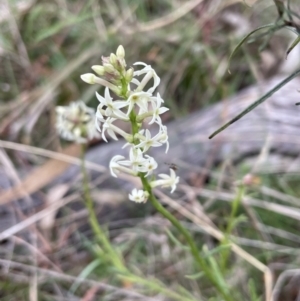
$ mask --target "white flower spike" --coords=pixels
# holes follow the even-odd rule
[[[96,92],[96,96],[99,102],[96,113],[92,119],[93,120],[94,128],[101,132],[103,140],[107,141],[107,135],[113,139],[118,141],[118,136],[122,136],[126,140],[126,144],[122,147],[130,146],[129,158],[119,155],[114,156],[111,160],[109,166],[112,176],[117,177],[120,172],[140,177],[142,182],[147,181],[151,187],[170,187],[173,193],[180,179],[172,168],[169,175],[165,174],[158,174],[159,179],[155,179],[154,171],[158,168],[158,164],[155,159],[146,153],[153,147],[159,147],[166,143],[166,153],[169,147],[167,128],[162,122],[161,115],[170,110],[163,106],[164,101],[159,94],[153,95],[160,83],[160,79],[155,71],[151,66],[139,61],[133,64],[142,69],[136,70],[132,67],[127,68],[124,48],[120,45],[115,53],[111,53],[108,57],[102,57],[102,65],[95,65],[91,68],[98,76],[91,73],[85,74],[81,76],[82,80],[90,84],[99,84],[105,87],[104,97]],[[150,192],[134,189],[129,196],[129,200],[139,203],[146,203]],[[71,132],[64,132],[66,138],[78,137],[82,136],[81,128],[74,127]],[[152,137],[149,129],[143,127],[146,122],[153,126],[159,127],[158,133]],[[130,123],[131,134],[126,133],[123,129],[123,122]],[[118,96],[118,100],[113,99],[110,93],[110,89]],[[151,176],[151,183],[147,178]],[[124,128],[128,129],[128,125]]]

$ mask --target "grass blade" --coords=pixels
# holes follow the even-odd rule
[[[288,49],[286,54],[286,58],[292,50],[300,43],[300,34],[294,41]]]
[[[299,69],[288,77],[282,81],[271,90],[264,95],[256,101],[250,105],[239,114],[232,119],[209,136],[209,139],[211,139],[219,133],[238,120],[251,111],[256,107],[262,103],[271,96],[277,91],[294,78],[298,76],[300,73],[300,69]]]
[[[255,29],[248,34],[239,42],[230,55],[228,62],[228,67],[230,64],[230,62],[232,58],[238,50],[245,42],[251,35],[260,30],[266,28],[271,28],[275,26],[275,24],[273,23],[265,25],[264,25]],[[230,71],[229,72],[230,74]]]

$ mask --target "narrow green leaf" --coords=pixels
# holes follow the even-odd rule
[[[81,280],[83,280],[87,278],[102,262],[100,259],[96,259],[93,261],[85,267],[83,271],[81,272],[77,278],[79,280],[76,280],[73,284],[70,289],[70,293],[71,291],[74,295],[75,292],[78,288],[80,284]]]
[[[61,22],[56,23],[52,26],[46,30],[41,32],[37,37],[36,36],[35,42],[40,42],[45,39],[50,37],[58,33],[65,28],[70,26],[75,25],[88,19],[92,18],[92,14],[88,14],[86,15],[75,17],[71,17],[68,19]]]
[[[250,295],[250,300],[253,301],[259,301],[262,299],[257,295],[256,291],[257,291],[254,280],[251,277],[248,282],[248,288]]]
[[[285,11],[285,7],[282,1],[280,0],[273,0],[276,6],[279,17],[280,18],[282,17]]]
[[[245,36],[238,44],[234,49],[230,55],[228,62],[228,67],[230,64],[230,62],[232,58],[238,50],[245,42],[251,35],[260,30],[266,28],[271,28],[275,26],[275,24],[274,23],[270,24],[264,25],[255,29]],[[229,72],[230,74],[230,71]]]
[[[182,248],[182,249],[189,250],[190,250],[189,248],[181,243],[167,228],[166,230],[165,230],[171,241],[176,245]]]
[[[239,114],[218,129],[209,136],[209,139],[211,139],[219,133],[238,120],[251,111],[256,107],[262,103],[271,96],[277,91],[294,78],[298,76],[300,74],[300,70],[298,70],[292,74],[277,85],[271,90],[264,95],[256,101],[250,105]]]
[[[231,244],[229,243],[225,244],[222,244],[215,248],[211,250],[207,250],[204,255],[203,258],[207,258],[224,250],[230,249],[231,248]]]
[[[205,275],[204,274],[203,272],[200,272],[192,275],[185,275],[185,278],[192,279],[190,280],[195,280],[200,278]]]
[[[213,256],[208,256],[208,263],[209,261],[210,268],[215,279],[218,283],[224,290],[228,292],[229,290],[221,271],[217,262],[214,258]],[[209,255],[209,251],[207,247],[208,246],[203,246],[203,251],[206,256]]]

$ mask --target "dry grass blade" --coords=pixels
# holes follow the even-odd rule
[[[69,166],[69,162],[61,161],[63,160],[52,159],[47,162],[42,166],[35,169],[19,184],[10,189],[5,191],[0,194],[0,204],[4,204],[9,202],[15,199],[20,198],[33,193],[48,184],[65,171]],[[79,156],[80,152],[80,146],[74,144],[64,150],[63,154],[67,154],[73,156]]]
[[[261,208],[280,214],[297,220],[300,220],[300,209],[277,204],[270,202],[260,200],[247,197],[246,196],[243,200],[243,204],[244,204]],[[201,189],[193,188],[197,195],[204,197],[213,197],[223,201],[231,202],[234,198],[234,194],[227,192],[222,191],[218,192],[211,190],[205,189]]]
[[[47,150],[45,149],[35,147],[17,143],[8,141],[0,140],[0,147],[26,152],[50,158],[72,164],[77,165],[81,165],[81,160],[78,158],[66,152],[67,153],[61,152],[62,153]],[[85,164],[86,168],[96,171],[101,172],[106,172],[107,170],[106,168],[98,164],[96,164],[92,162],[86,161]]]
[[[145,24],[140,24],[138,31],[145,32],[154,30],[168,25],[174,22],[182,17],[188,13],[203,1],[204,0],[194,0],[186,2],[183,5],[179,5],[179,7],[171,13],[168,15],[166,15],[159,19],[149,22]]]
[[[0,241],[1,241],[8,238],[25,229],[35,223],[46,217],[53,212],[55,212],[60,208],[73,201],[77,198],[78,198],[78,194],[74,194],[64,199],[60,199],[60,200],[52,204],[48,207],[29,217],[23,221],[0,233]]]
[[[270,196],[275,198],[281,201],[292,204],[292,205],[299,206],[300,202],[300,199],[291,195],[286,194],[266,186],[262,186],[260,189],[261,192],[267,196]]]
[[[78,278],[73,276],[58,272],[41,268],[36,267],[12,261],[8,261],[4,259],[0,259],[0,265],[5,266],[9,265],[13,268],[21,270],[25,272],[36,272],[45,276],[47,276],[47,280],[50,276],[51,277],[57,280],[63,281],[72,282],[78,281]],[[149,301],[154,301],[157,299],[150,298],[135,291],[131,289],[120,288],[104,283],[93,280],[85,279],[80,279],[80,283],[85,284],[109,291],[113,291],[120,294],[127,296],[136,297],[142,298],[142,300]]]
[[[48,264],[56,270],[56,271],[61,272],[63,271],[53,262],[46,256],[42,253],[42,251],[37,248],[37,247],[30,244],[26,241],[18,237],[14,236],[11,239],[16,243],[20,245],[24,245],[26,247],[30,250],[32,254],[37,255],[43,262]]]
[[[28,53],[26,47],[19,30],[18,25],[11,11],[10,4],[8,0],[4,0],[6,11],[7,9],[8,14],[8,18],[12,34],[15,40],[19,53],[20,61],[23,65],[25,67],[30,69],[31,65]]]
[[[85,51],[78,57],[72,61],[62,70],[52,76],[52,80],[50,80],[48,84],[43,88],[43,92],[41,96],[31,108],[29,113],[24,119],[24,123],[19,126],[25,126],[27,132],[30,133],[38,118],[45,108],[47,108],[48,104],[55,99],[53,95],[58,86],[65,80],[80,66],[91,57],[99,52],[99,47],[92,47]]]
[[[274,287],[272,294],[274,301],[277,301],[279,296],[279,293],[281,288],[284,283],[284,281],[288,278],[296,275],[300,275],[300,269],[293,269],[291,270],[287,270],[280,274],[280,275]]]

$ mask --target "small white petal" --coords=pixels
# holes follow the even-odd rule
[[[117,155],[115,156],[111,159],[109,166],[110,170],[112,176],[117,178],[117,174],[114,172],[117,171],[118,173],[117,169],[119,166],[118,160],[119,161],[124,159],[124,157],[120,155]]]

